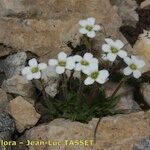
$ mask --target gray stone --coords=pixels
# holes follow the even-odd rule
[[[8,105],[9,101],[7,97],[7,95],[5,91],[1,89],[0,90],[0,112],[4,111],[5,110],[7,105]]]
[[[7,78],[10,78],[16,75],[19,75],[21,71],[24,67],[26,63],[27,56],[25,52],[19,52],[21,53],[17,53],[9,56],[4,60],[3,65],[3,71],[4,71]]]
[[[139,142],[134,145],[133,150],[150,150],[150,137],[148,138],[144,138],[140,140],[139,141]]]
[[[110,0],[113,5],[115,5],[118,12],[118,15],[122,18],[123,22],[124,25],[128,25],[135,26],[138,21],[139,21],[139,17],[136,11],[136,10],[138,7],[137,2],[136,4],[136,0]]]
[[[0,132],[4,132],[9,131],[11,133],[13,133],[15,129],[14,121],[13,120],[8,114],[3,112],[3,113],[0,114]]]
[[[4,81],[2,85],[2,89],[3,89],[8,93],[14,94],[16,95],[20,95],[27,98],[33,98],[34,100],[35,96],[35,89],[32,83],[26,79],[26,78],[22,76],[17,75],[15,76],[14,76],[11,78]]]

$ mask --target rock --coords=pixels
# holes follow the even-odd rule
[[[59,75],[56,73],[55,68],[56,67],[52,67],[48,66],[47,69],[42,72],[42,77],[41,77],[43,84],[45,88],[45,92],[52,97],[53,97],[57,94],[58,90],[57,90],[59,82]],[[33,82],[37,89],[41,91],[43,90],[43,88],[40,81],[38,80],[34,80]]]
[[[127,85],[123,85],[120,89],[116,95],[121,95],[121,98],[116,107],[117,110],[121,110],[127,112],[133,112],[141,110],[140,106],[137,103],[134,99],[133,94],[133,88]],[[105,87],[106,91],[106,96],[109,97],[111,96],[117,86],[117,84],[116,83],[108,82],[110,83],[106,83]]]
[[[26,129],[28,129],[34,126],[38,121],[40,117],[40,114],[38,114],[32,104],[28,102],[23,98],[20,96],[16,98],[11,101],[10,100],[9,108],[8,110],[11,116],[15,119],[16,127],[18,131],[18,132],[22,132]]]
[[[16,0],[12,0],[14,1],[9,0],[5,1],[7,0],[2,0],[0,4],[0,16],[3,17],[1,16],[5,16],[15,13],[19,13],[19,12],[24,10],[24,8],[23,3],[22,5],[23,0],[18,0],[20,1]]]
[[[148,83],[143,83],[141,86],[141,92],[143,96],[146,103],[150,106],[150,84]]]
[[[6,109],[7,104],[8,106],[9,101],[7,97],[7,95],[5,91],[1,89],[0,90],[0,112],[1,112]]]
[[[4,132],[9,131],[12,133],[14,132],[15,128],[14,122],[12,118],[5,112],[4,112],[0,114],[0,132]]]
[[[27,99],[29,98],[33,98],[34,100],[35,96],[35,89],[31,82],[26,79],[26,78],[22,76],[17,75],[9,79],[4,81],[2,85],[2,89],[3,89],[8,93],[9,93],[22,96],[27,98]]]
[[[150,58],[149,60],[150,56],[150,31],[148,31],[144,30],[143,34],[140,34],[139,37],[134,46],[134,54],[139,56],[143,59],[144,59],[146,65],[145,66],[142,70],[142,72],[146,72],[150,71]]]
[[[133,150],[149,150],[150,148],[150,137],[146,138],[144,138],[140,140],[139,141],[139,142],[134,145]]]
[[[7,140],[7,141],[11,140],[11,137],[15,129],[15,125],[13,120],[8,114],[3,112],[3,113],[0,114],[0,140]],[[9,146],[7,148],[2,145],[0,145],[0,149],[3,150],[11,150]]]
[[[102,118],[100,123],[98,127],[97,133],[96,144],[90,145],[90,141],[88,146],[74,145],[65,145],[65,140],[74,140],[72,141],[79,140],[93,140],[93,136],[95,127],[97,123],[98,119],[94,119],[87,124],[83,124],[78,122],[72,122],[68,120],[62,119],[57,119],[47,124],[40,125],[31,129],[30,130],[25,132],[26,140],[39,140],[46,141],[50,140],[51,142],[55,141],[59,141],[62,145],[54,145],[56,146],[51,145],[33,146],[29,146],[29,150],[55,150],[59,149],[80,150],[96,150],[94,149],[101,150],[132,150],[133,147],[137,141],[144,137],[148,137],[150,134],[150,130],[149,126],[150,122],[150,111],[146,112],[143,112],[133,113],[125,115],[118,115],[110,117],[106,117]]]
[[[122,23],[121,19],[113,8],[109,1],[109,0],[88,0],[88,4],[86,0],[81,1],[77,0],[72,1],[68,0],[61,1],[55,0],[46,2],[42,0],[38,0],[35,2],[27,1],[23,1],[18,2],[14,1],[9,3],[5,3],[4,7],[5,11],[9,4],[9,10],[14,10],[9,17],[2,17],[0,20],[0,43],[2,43],[8,47],[11,47],[17,51],[29,51],[38,55],[40,58],[45,60],[61,51],[70,52],[71,49],[67,46],[67,42],[72,42],[74,46],[79,45],[79,39],[80,35],[78,31],[79,27],[78,23],[80,19],[84,19],[84,18],[92,16],[96,18],[97,23],[102,23],[105,27],[108,34],[115,37],[120,38],[126,43],[128,43],[119,31],[119,27],[123,24]],[[102,34],[97,35],[97,45],[101,46],[98,42],[104,39],[100,38]],[[17,8],[15,13],[15,9],[18,5],[19,2],[21,9],[19,13]],[[129,46],[128,49],[132,49]],[[3,1],[0,3],[4,3],[4,0]],[[6,12],[2,14],[7,14]]]
[[[115,5],[116,10],[117,8],[118,15],[122,18],[123,22],[124,25],[135,26],[137,25],[135,24],[139,21],[139,17],[136,11],[136,10],[138,7],[136,0],[122,0],[124,1],[120,0],[110,0],[113,5]]]
[[[3,70],[6,75],[7,78],[10,78],[16,75],[19,75],[22,69],[25,67],[27,56],[25,52],[22,52],[8,56],[4,61],[3,64]]]
[[[140,6],[142,10],[143,9],[149,9],[150,7],[150,1],[148,0],[146,0],[142,2]]]

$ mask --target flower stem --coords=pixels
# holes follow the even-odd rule
[[[98,91],[98,85],[96,83],[92,86],[94,87],[92,88],[90,96],[89,95],[87,102],[88,100],[89,105],[91,105],[93,101],[93,100],[95,97]]]
[[[47,94],[46,93],[44,84],[42,80],[40,80],[40,81],[42,88],[42,93],[45,99],[47,98]]]
[[[63,91],[64,99],[67,100],[67,80],[65,72],[63,75],[62,73],[62,87]]]
[[[110,99],[113,99],[121,87],[127,79],[127,77],[124,77],[124,79],[123,77],[117,86],[115,90],[111,96]]]

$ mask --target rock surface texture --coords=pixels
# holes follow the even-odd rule
[[[33,86],[31,82],[29,82],[26,78],[22,76],[16,75],[9,79],[4,81],[2,85],[2,89],[3,89],[7,92],[13,94],[22,96],[28,98],[34,98],[35,92],[34,86]]]
[[[38,114],[32,104],[26,101],[26,100],[19,96],[20,97],[18,97],[14,99],[10,102],[8,110],[11,116],[15,119],[16,127],[19,132],[23,132],[26,129],[28,129],[34,126],[38,121],[40,117],[40,114]]]
[[[68,0],[58,1],[60,0],[45,1],[41,0],[33,1],[26,0],[16,1],[10,1],[1,0],[0,5],[1,6],[0,13],[2,17],[0,19],[0,41],[6,48],[10,48],[14,51],[30,51],[36,54],[41,57],[40,58],[44,59],[56,54],[60,51],[66,51],[70,52],[70,48],[67,45],[68,42],[72,42],[75,47],[79,42],[79,38],[78,27],[79,29],[78,21],[87,17],[95,17],[97,22],[98,23],[102,23],[105,27],[108,34],[109,35],[120,38],[126,43],[127,43],[119,31],[119,28],[122,24],[121,18],[118,16],[117,12],[113,8],[108,0],[87,0],[74,0],[72,1]],[[99,37],[101,42],[102,35],[97,37]],[[0,53],[3,57],[4,54]]]
[[[134,113],[127,115],[119,115],[112,117],[108,117],[102,118],[97,131],[97,139],[96,144],[95,144],[91,146],[70,146],[62,144],[61,146],[46,146],[48,145],[35,147],[33,146],[29,146],[29,150],[42,150],[40,149],[47,150],[56,150],[60,149],[65,150],[65,149],[70,150],[120,150],[132,150],[134,146],[137,142],[143,138],[146,138],[150,136],[150,130],[149,126],[150,122],[150,111],[146,112],[142,112]],[[34,140],[38,140],[42,139],[47,141],[48,140],[53,140],[57,139],[59,141],[63,143],[66,140],[77,140],[81,139],[86,140],[88,139],[93,140],[93,133],[98,119],[94,119],[88,124],[84,124],[77,122],[72,122],[68,120],[62,119],[56,119],[48,124],[44,124],[34,128],[30,130],[25,133],[26,137],[26,139]]]

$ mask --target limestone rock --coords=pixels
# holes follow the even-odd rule
[[[38,121],[40,117],[40,114],[38,114],[32,104],[26,101],[26,100],[19,96],[19,97],[16,98],[11,101],[10,100],[9,108],[9,112],[11,116],[15,119],[16,127],[19,132],[23,132],[26,129],[28,129],[34,126]]]
[[[4,109],[5,110],[6,107],[9,102],[9,100],[8,100],[6,92],[4,90],[0,89],[0,111],[1,113]]]
[[[134,145],[133,150],[149,150],[150,148],[150,137],[146,137],[146,138],[141,139]]]
[[[10,131],[12,134],[14,132],[15,128],[13,119],[10,117],[8,113],[4,112],[0,114],[0,132]]]
[[[4,112],[0,114],[0,140],[7,140],[7,141],[11,140],[11,138],[15,129],[15,127],[14,120],[5,112],[4,114]],[[2,150],[6,150],[6,147],[5,147],[1,145],[0,144],[0,149]],[[7,147],[7,150],[10,150],[12,150],[8,148],[10,147]]]
[[[150,1],[149,0],[145,0],[141,3],[140,7],[143,9],[149,9],[150,7]]]
[[[32,2],[27,0],[23,1],[17,2],[15,1],[9,5],[9,10],[12,8],[15,12],[15,9],[20,2],[22,9],[18,12],[11,13],[11,18],[5,17],[0,18],[0,42],[9,47],[9,46],[18,51],[29,51],[38,55],[42,59],[46,60],[51,56],[55,55],[61,51],[70,52],[71,49],[67,46],[67,42],[72,42],[75,47],[79,42],[79,37],[80,35],[78,31],[79,27],[78,23],[80,19],[83,19],[89,17],[95,17],[98,24],[101,23],[104,25],[108,34],[117,38],[121,38],[126,44],[127,42],[119,31],[119,27],[123,24],[122,23],[121,19],[113,8],[109,1],[110,0],[87,0],[76,0],[72,1],[68,0],[61,1],[57,0],[49,1],[37,0],[36,2]],[[100,43],[104,40],[104,36],[102,34],[98,34],[96,40],[100,48]],[[132,49],[129,46],[128,49]],[[8,16],[7,14],[3,16]],[[26,18],[20,16],[24,16]],[[19,16],[17,15],[22,14]]]
[[[5,73],[7,78],[10,78],[16,75],[19,75],[22,69],[25,67],[27,56],[25,52],[22,52],[8,56],[4,61],[3,64],[3,70]]]
[[[141,92],[144,98],[144,99],[149,106],[150,106],[150,84],[146,83],[143,83],[141,86]]]
[[[110,0],[113,5],[115,5],[118,12],[118,15],[122,18],[124,26],[125,25],[136,26],[136,24],[139,20],[139,17],[136,11],[136,10],[138,7],[136,0],[122,0],[124,1],[120,0]]]
[[[13,94],[19,95],[27,98],[34,98],[35,96],[35,89],[31,82],[26,79],[26,78],[22,76],[17,75],[9,79],[4,81],[2,86],[2,90],[3,89],[7,92]]]
[[[132,112],[141,110],[140,106],[137,103],[134,99],[133,94],[133,88],[127,85],[123,85],[125,86],[122,86],[116,95],[121,95],[121,98],[116,107],[117,110],[121,110],[127,112]],[[108,84],[107,82],[105,86],[106,92],[107,97],[110,97],[113,93],[115,89],[117,86],[117,84],[115,83],[109,82]]]
[[[150,31],[148,31],[144,30],[143,34],[140,34],[139,37],[134,46],[134,54],[140,56],[143,60],[144,58],[144,60],[146,64],[144,68],[143,67],[142,72],[146,72],[150,71]]]
[[[58,146],[47,145],[41,146],[29,146],[29,150],[42,150],[40,149],[47,150],[67,149],[70,150],[124,150],[132,150],[134,144],[142,138],[144,137],[148,137],[150,134],[150,130],[149,126],[150,122],[150,111],[147,112],[143,112],[133,113],[126,115],[118,115],[111,117],[103,117],[98,127],[96,144],[86,146],[72,145],[69,146],[64,144],[65,139],[66,140],[81,140],[79,139],[85,140],[90,139],[88,140],[93,140],[93,133],[98,119],[94,119],[88,124],[84,124],[77,122],[72,122],[68,120],[62,119],[57,119],[47,124],[40,125],[31,129],[25,133],[26,139],[31,140],[42,140],[49,141],[47,140],[56,141],[60,141],[62,145]]]

